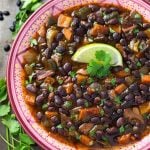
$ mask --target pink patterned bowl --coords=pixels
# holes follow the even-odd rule
[[[66,139],[57,140],[49,133],[44,130],[36,121],[33,116],[33,112],[30,111],[28,106],[26,104],[24,98],[25,100],[26,93],[23,84],[24,77],[22,65],[22,56],[29,44],[30,39],[33,33],[37,31],[40,26],[47,21],[48,17],[50,14],[55,15],[68,8],[73,7],[77,5],[82,5],[90,3],[96,3],[105,4],[105,3],[109,4],[113,4],[118,6],[122,6],[131,10],[136,10],[140,13],[148,20],[150,20],[150,5],[149,5],[141,0],[52,0],[54,1],[49,1],[34,13],[28,20],[22,28],[13,44],[8,64],[7,71],[7,82],[10,101],[14,111],[19,121],[25,130],[42,148],[46,150],[53,149],[59,149],[63,150],[74,149],[78,149],[76,146],[75,148],[73,144],[69,144],[64,140]],[[140,141],[136,143],[128,145],[124,147],[114,147],[110,149],[137,150],[146,150],[150,148],[150,135],[148,135],[145,137]],[[66,142],[61,142],[64,141]],[[79,148],[82,149],[84,148]]]

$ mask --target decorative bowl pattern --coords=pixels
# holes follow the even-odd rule
[[[23,81],[24,77],[22,65],[22,55],[26,50],[29,44],[30,39],[32,35],[41,25],[47,21],[48,17],[50,14],[55,15],[68,8],[73,7],[77,5],[82,5],[90,3],[111,4],[117,5],[118,6],[122,6],[131,10],[136,10],[140,13],[148,20],[150,20],[150,5],[140,0],[52,0],[54,1],[49,1],[45,4],[32,15],[25,24],[22,28],[13,44],[11,51],[7,69],[7,82],[9,97],[11,104],[16,115],[19,121],[25,130],[43,149],[47,150],[52,149],[71,150],[75,149],[75,147],[61,143],[54,138],[52,138],[49,134],[49,133],[42,129],[40,125],[36,123],[36,122],[24,100],[26,94],[25,90],[23,86]],[[150,135],[148,135],[140,141],[136,143],[131,145],[127,145],[126,147],[118,147],[113,148],[113,149],[134,150],[147,150],[150,146]]]

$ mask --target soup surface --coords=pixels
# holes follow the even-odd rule
[[[31,40],[30,45],[27,51],[24,55],[24,70],[26,74],[25,86],[29,96],[26,102],[30,105],[38,121],[50,132],[63,137],[69,141],[75,143],[80,143],[88,147],[100,146],[104,147],[110,145],[127,144],[139,140],[144,136],[148,134],[150,129],[150,51],[150,24],[143,19],[141,15],[136,12],[113,6],[100,6],[96,4],[73,8],[63,12],[57,16],[51,16],[46,24],[42,25],[38,31],[33,36]]]

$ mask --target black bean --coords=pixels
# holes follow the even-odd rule
[[[107,128],[106,131],[108,134],[113,134],[117,132],[117,128],[115,127],[110,127],[112,128]]]
[[[0,15],[0,21],[4,20],[4,19],[3,15]]]
[[[144,91],[148,91],[148,86],[143,84],[140,84],[140,89]]]
[[[69,63],[65,63],[63,67],[63,68],[66,72],[67,73],[71,71],[72,69],[72,65]]]
[[[110,25],[115,25],[119,23],[118,19],[116,18],[114,18],[110,20],[106,23]]]
[[[10,45],[8,44],[7,43],[4,47],[4,51],[8,52],[10,49]]]
[[[136,101],[139,105],[140,104],[144,103],[144,101],[143,97],[139,96],[135,96],[135,103]]]
[[[52,124],[53,122],[55,125],[60,124],[60,121],[57,116],[55,116],[51,117]]]
[[[150,67],[150,60],[148,61],[146,61],[145,64],[147,67]]]
[[[101,91],[100,94],[101,98],[105,98],[104,99],[108,98],[108,93],[105,91]]]
[[[149,28],[150,28],[150,23],[145,23],[144,22],[143,27],[145,30]]]
[[[138,134],[134,134],[134,137],[139,140],[140,139],[140,135]]]
[[[63,136],[65,135],[65,132],[63,128],[59,128],[57,129],[59,134]]]
[[[80,28],[77,28],[75,32],[77,36],[84,36],[85,32],[85,29],[82,27],[78,27]]]
[[[48,48],[46,50],[45,48],[44,54],[47,59],[49,59],[52,53],[52,49]]]
[[[70,99],[72,100],[76,100],[76,98],[75,94],[71,93],[73,94],[70,94]]]
[[[125,109],[126,108],[130,107],[134,105],[134,101],[133,100],[131,101],[124,101],[121,105],[121,107]]]
[[[54,98],[54,102],[56,106],[60,107],[63,103],[63,101],[61,97],[57,95],[55,95]]]
[[[117,84],[120,84],[125,82],[125,79],[123,78],[117,78],[116,81]]]
[[[48,107],[48,111],[55,111],[55,107]]]
[[[145,33],[142,31],[140,31],[139,33],[138,31],[137,38],[142,39],[146,38],[147,37]]]
[[[75,93],[77,98],[81,98],[82,96],[82,92],[81,87],[75,86],[74,87]]]
[[[111,112],[111,111],[110,107],[106,106],[103,106],[103,110],[106,111],[104,112],[110,114]]]
[[[8,16],[10,15],[10,12],[8,11],[3,11],[3,15]]]
[[[14,26],[10,26],[9,28],[11,32],[14,32],[15,30],[15,26],[13,25]]]
[[[91,122],[97,124],[100,122],[100,118],[98,117],[93,117],[92,119],[91,117]]]
[[[66,75],[66,73],[64,69],[62,68],[64,67],[59,67],[58,69],[60,73],[64,76]]]
[[[57,47],[57,43],[55,42],[54,41],[51,45],[51,49],[53,50]]]
[[[90,14],[88,17],[88,22],[90,22],[94,23],[95,20],[96,22],[96,16],[93,12],[93,14]]]
[[[126,46],[127,45],[127,41],[126,40],[122,38],[121,40],[120,38],[120,43],[122,46]]]
[[[130,91],[137,91],[138,89],[138,84],[136,83],[134,83],[130,85],[129,88]]]
[[[99,98],[101,97],[95,97],[94,102],[94,104],[99,104],[101,99]]]
[[[119,41],[121,37],[119,33],[115,32],[114,34],[113,32],[113,37],[116,43],[117,42]]]
[[[52,126],[51,129],[52,132],[55,133],[57,132],[57,128],[54,126]]]
[[[101,123],[109,123],[110,121],[110,119],[106,117],[101,117]]]
[[[113,72],[116,72],[114,73],[121,71],[123,69],[121,68],[123,67],[120,66],[112,68]]]
[[[73,125],[71,121],[68,121],[66,125],[67,125],[68,128],[72,127],[72,125]]]
[[[104,132],[99,130],[97,131],[96,132],[96,138],[97,140],[101,140],[104,133],[102,133]]]
[[[28,84],[26,87],[27,90],[32,93],[36,93],[37,91],[37,90],[36,86],[32,84]]]
[[[80,18],[73,18],[73,20],[71,26],[77,28],[78,27],[80,22],[79,19]]]
[[[21,0],[17,0],[16,4],[19,8],[22,4]]]
[[[118,109],[117,112],[119,114],[123,114],[123,110],[122,109]]]
[[[56,37],[56,41],[60,42],[58,41],[62,40],[63,36],[63,33],[59,32]]]
[[[80,43],[81,41],[81,37],[79,36],[74,35],[74,40],[76,43]]]
[[[125,121],[126,120],[122,117],[121,117],[117,120],[116,124],[118,128],[119,127],[123,125],[124,125]]]
[[[66,50],[64,46],[60,45],[56,47],[56,52],[61,54],[65,53]]]
[[[86,100],[85,99],[81,99],[81,98],[77,100],[77,106],[84,106]]]
[[[43,113],[41,112],[37,112],[37,114],[36,115],[38,120],[41,120],[43,116]]]
[[[146,58],[140,58],[140,62],[143,66],[147,60]]]
[[[125,100],[128,101],[129,101],[134,99],[134,95],[131,93],[129,93],[129,94],[125,96]]]
[[[118,11],[119,13],[119,9],[116,7],[111,7],[110,10],[113,11]]]
[[[45,98],[42,93],[40,96],[39,94],[36,98],[36,103],[37,105],[41,105],[43,102]]]
[[[102,25],[106,24],[105,23],[104,19],[101,17],[97,17],[96,22]]]
[[[92,4],[90,4],[89,7],[89,9],[90,7],[93,12],[95,11],[98,11],[100,9],[99,6]]]
[[[64,114],[69,115],[69,110],[61,108],[59,108],[59,112]]]
[[[86,92],[84,94],[83,92],[83,97],[86,99],[90,101],[91,100],[91,96]]]
[[[62,96],[66,96],[67,95],[65,89],[61,86],[59,86],[57,90],[59,95]]]

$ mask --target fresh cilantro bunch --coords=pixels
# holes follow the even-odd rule
[[[7,92],[6,81],[4,79],[0,79],[0,115],[2,124],[5,126],[6,130],[6,140],[0,133],[0,138],[4,140],[7,144],[7,150],[12,150],[10,149],[17,150],[28,150],[32,149],[31,145],[35,144],[33,140],[26,134],[24,132],[20,125],[16,119],[14,114],[12,114],[10,107],[9,100],[8,102],[7,96]]]
[[[21,27],[24,23],[34,11],[38,8],[43,4],[42,0],[21,0],[22,4],[22,7],[21,5],[20,10],[16,16],[15,21],[15,25],[14,25],[15,27],[13,33],[13,37],[15,37],[18,32],[19,31]]]
[[[88,72],[90,76],[100,78],[108,76],[110,72],[110,68],[111,66],[110,64],[111,60],[111,56],[104,51],[102,50],[100,51],[96,51],[95,56],[96,59],[91,60],[88,65],[87,68],[87,72]]]

